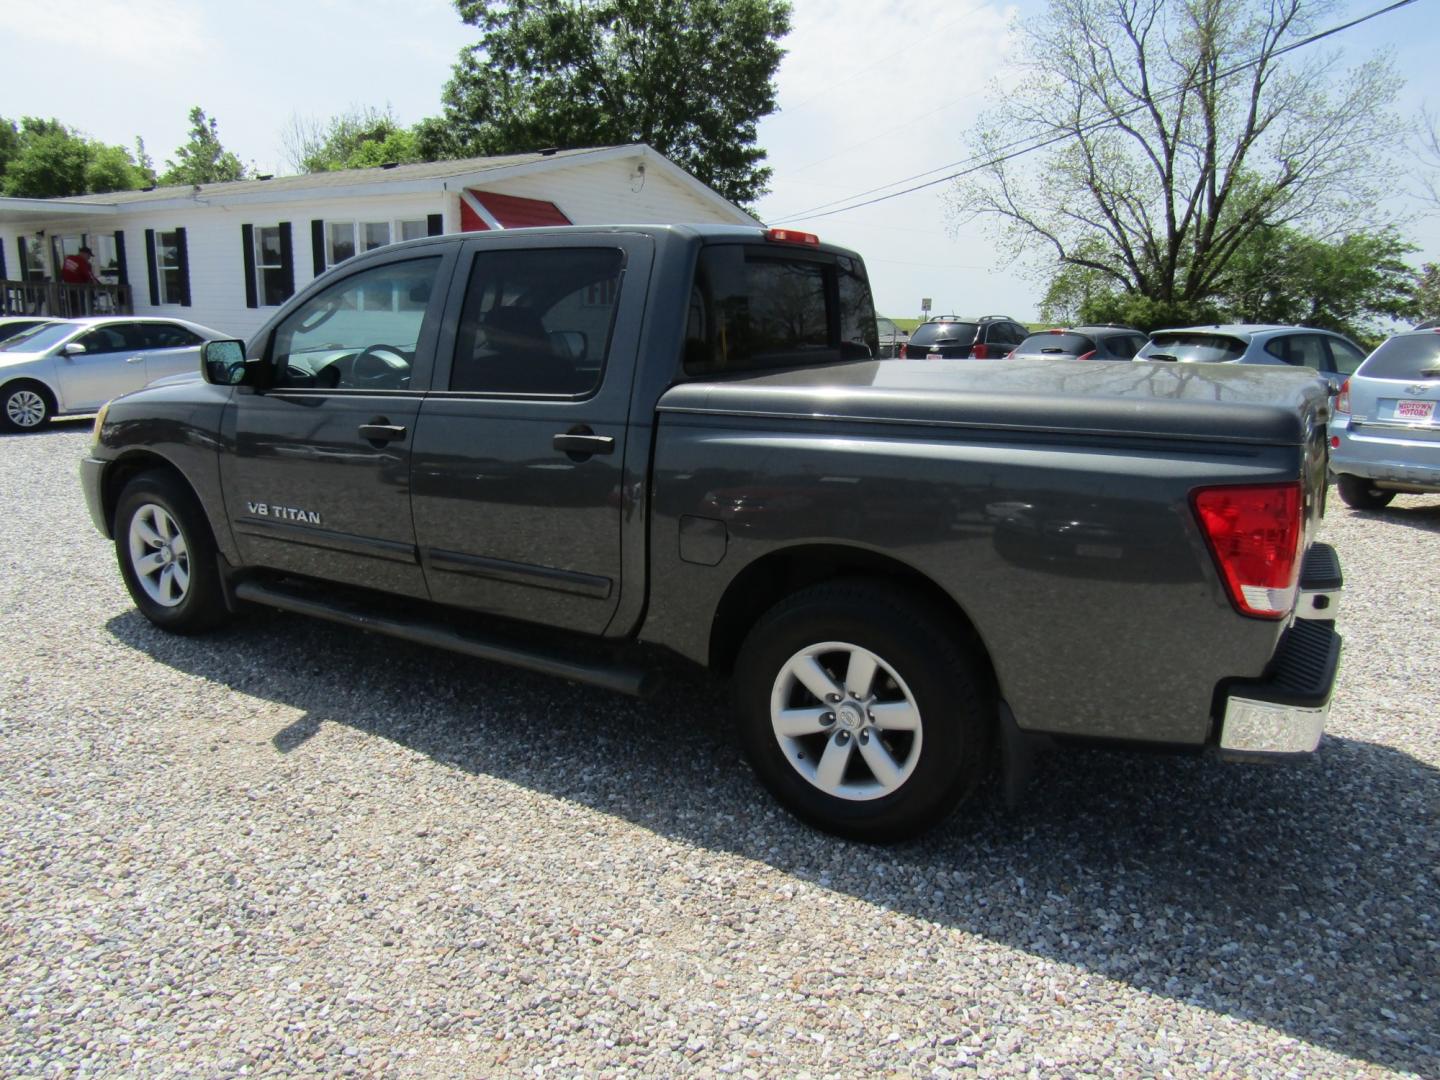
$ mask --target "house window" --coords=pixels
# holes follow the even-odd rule
[[[332,267],[358,253],[369,251],[391,243],[392,223],[387,221],[377,222],[337,222],[326,222],[325,236],[326,240],[325,267]],[[422,230],[414,235],[424,235],[424,222],[399,222],[403,238],[411,238],[402,231],[407,226],[417,226]]]
[[[281,226],[259,226],[254,229],[256,279],[259,301],[262,306],[280,306],[291,296],[290,272],[285,260]]]
[[[183,274],[181,256],[181,237],[179,231],[159,231],[156,235],[156,265],[160,304],[183,304]]]
[[[421,238],[429,235],[428,222],[424,219],[416,219],[414,220],[402,220],[397,222],[398,240],[405,241]]]
[[[36,281],[45,280],[46,274],[45,252],[43,239],[38,236],[22,235],[17,238],[20,260],[20,275],[22,280]]]

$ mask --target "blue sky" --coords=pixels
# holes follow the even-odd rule
[[[95,137],[128,145],[139,134],[159,166],[185,140],[188,108],[198,103],[217,119],[224,144],[264,172],[287,172],[281,134],[294,115],[324,118],[358,105],[388,106],[406,124],[439,111],[441,90],[460,48],[476,39],[446,0],[253,0],[243,5],[200,0],[90,0],[82,6],[43,0],[5,0],[6,66],[0,116],[51,115]],[[761,123],[760,139],[775,170],[772,193],[758,207],[770,220],[964,158],[963,135],[987,100],[1013,41],[1008,27],[1039,5],[952,0],[795,0],[794,25],[778,80],[781,112]],[[935,312],[1004,313],[1031,320],[1042,288],[1033,277],[1005,262],[983,224],[951,229],[938,188],[853,212],[797,225],[864,254],[882,312],[917,316],[921,296],[933,297]],[[1412,116],[1424,101],[1440,111],[1435,0],[1422,0],[1334,40],[1347,61],[1390,47],[1407,82],[1401,93],[1401,113]],[[1406,235],[1421,247],[1412,261],[1440,261],[1440,213],[1407,224]],[[1374,3],[1337,5],[1328,24],[1380,7]],[[1402,196],[1391,209],[1402,213],[1418,207]]]

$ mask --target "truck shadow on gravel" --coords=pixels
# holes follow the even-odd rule
[[[1085,752],[1043,762],[1022,808],[1007,812],[993,796],[914,843],[883,849],[824,837],[779,811],[744,764],[728,730],[722,691],[704,676],[677,669],[654,701],[642,702],[276,612],[258,611],[218,634],[197,639],[167,637],[131,611],[108,622],[116,639],[170,667],[304,712],[271,739],[276,754],[300,754],[325,723],[340,723],[411,749],[454,769],[504,780],[613,815],[684,843],[744,855],[804,881],[1228,1017],[1249,1021],[1356,1059],[1427,1076],[1440,1071],[1440,771],[1390,747],[1329,737],[1317,761],[1297,767],[1225,766],[1205,760]]]

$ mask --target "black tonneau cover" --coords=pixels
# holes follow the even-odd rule
[[[1328,404],[1327,383],[1308,370],[1242,365],[1089,362],[1019,358],[1011,360],[874,360],[678,384],[663,395],[657,408],[663,412],[714,412],[810,419],[834,419],[1134,437],[1151,436],[1205,441],[1298,446],[1309,441]]]

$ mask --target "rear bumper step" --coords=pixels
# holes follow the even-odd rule
[[[1313,753],[1321,739],[1337,675],[1342,641],[1331,620],[1297,619],[1282,637],[1265,675],[1258,679],[1232,680],[1223,688],[1223,711],[1219,748],[1222,757],[1237,759],[1269,759]]]
[[[1334,548],[1328,544],[1314,543],[1304,557],[1300,574],[1296,616],[1303,619],[1335,620],[1344,579],[1339,559]]]

